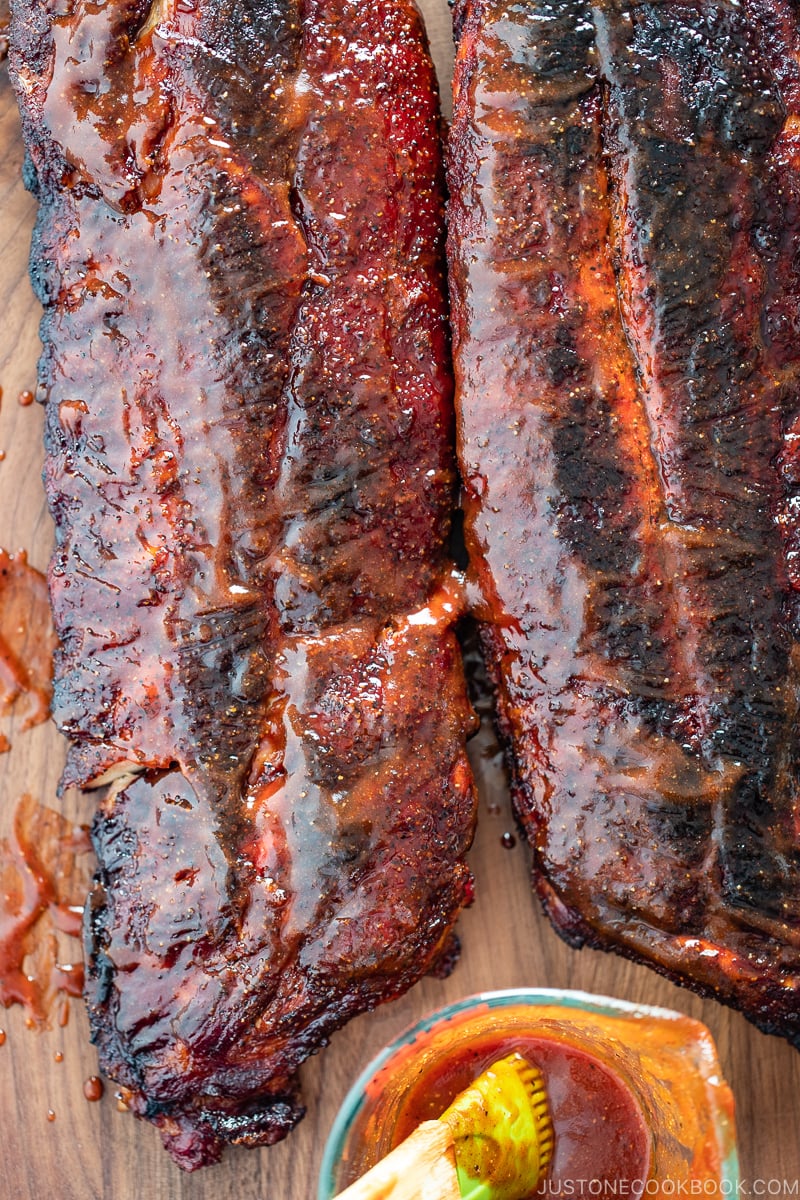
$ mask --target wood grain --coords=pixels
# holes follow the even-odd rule
[[[787,1195],[800,1179],[800,1056],[785,1043],[759,1034],[736,1014],[676,988],[645,969],[599,953],[569,951],[548,927],[529,893],[527,848],[504,849],[500,837],[513,827],[505,784],[491,730],[486,727],[471,748],[481,790],[480,825],[471,863],[476,875],[476,903],[459,924],[464,953],[448,981],[426,980],[403,999],[351,1023],[301,1072],[308,1113],[302,1125],[284,1144],[267,1151],[229,1151],[222,1165],[184,1177],[166,1156],[155,1130],[117,1111],[112,1086],[99,1104],[85,1101],[82,1082],[98,1070],[80,1003],[72,1002],[69,1024],[40,1032],[28,1029],[19,1008],[0,1013],[7,1040],[0,1050],[0,1200],[31,1200],[48,1195],[63,1200],[224,1200],[313,1200],[324,1141],[346,1090],[370,1057],[398,1032],[434,1008],[479,990],[520,986],[572,987],[677,1008],[704,1021],[716,1037],[723,1066],[737,1099],[742,1176],[749,1186],[758,1179],[788,1181]],[[0,466],[0,544],[10,550],[25,547],[34,566],[45,567],[53,534],[41,490],[41,410],[17,405],[18,390],[34,387],[39,310],[27,280],[27,253],[35,206],[20,184],[22,154],[15,108],[4,70],[0,68],[0,377],[4,395],[0,411],[0,446],[7,454]],[[8,832],[15,800],[25,792],[83,822],[91,817],[92,801],[76,796],[55,799],[64,744],[49,724],[22,734],[10,728],[13,750],[0,758],[0,837]],[[447,0],[426,0],[422,3],[445,92],[452,59]]]

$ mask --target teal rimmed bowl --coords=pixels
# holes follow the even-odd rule
[[[694,1159],[711,1165],[719,1196],[735,1195],[739,1178],[732,1096],[723,1078],[712,1037],[703,1024],[674,1011],[581,992],[550,989],[521,989],[478,993],[430,1014],[400,1035],[375,1057],[351,1087],[336,1117],[324,1151],[317,1200],[330,1200],[390,1150],[405,1096],[446,1053],[457,1053],[477,1037],[498,1036],[506,1044],[516,1036],[555,1039],[594,1055],[626,1085],[635,1097],[652,1141],[650,1172],[641,1189],[643,1195],[666,1194],[694,1169],[686,1165]],[[705,1174],[702,1195],[714,1194],[711,1178]]]

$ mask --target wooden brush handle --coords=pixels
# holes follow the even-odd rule
[[[405,1140],[363,1176],[338,1196],[335,1200],[460,1200],[461,1194],[457,1176],[452,1134],[445,1123],[434,1120],[422,1124]]]

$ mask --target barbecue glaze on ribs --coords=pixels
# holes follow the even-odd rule
[[[124,1086],[130,1107],[159,1126],[170,1153],[187,1169],[215,1160],[226,1143],[276,1142],[300,1119],[295,1070],[347,1018],[403,991],[438,962],[472,885],[463,857],[471,839],[475,807],[463,740],[472,723],[453,627],[459,599],[446,574],[444,549],[454,497],[451,390],[443,293],[441,171],[435,84],[416,10],[407,0],[197,0],[107,0],[17,1],[13,15],[11,64],[40,211],[32,252],[32,276],[44,308],[39,389],[47,407],[46,487],[58,534],[49,583],[59,639],[53,712],[71,743],[63,782],[85,787],[112,782],[92,833],[100,865],[87,911],[88,1006],[103,1068]]]
[[[778,0],[635,3],[571,0],[461,0],[456,12],[458,52],[449,180],[452,202],[449,240],[460,461],[466,489],[466,536],[479,589],[485,649],[498,691],[498,721],[508,749],[516,811],[533,847],[535,885],[555,926],[570,942],[617,950],[739,1008],[761,1027],[800,1042],[800,808],[798,804],[798,733],[800,542],[800,80],[797,8]]]

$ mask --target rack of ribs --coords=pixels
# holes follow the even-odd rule
[[[475,798],[463,743],[473,723],[453,627],[460,599],[445,553],[454,496],[452,405],[443,268],[442,177],[435,82],[419,20],[411,0],[179,0],[105,0],[98,4],[17,0],[12,16],[10,67],[23,117],[29,180],[41,203],[30,263],[43,308],[40,394],[46,405],[46,489],[58,536],[49,581],[58,637],[54,715],[70,742],[64,785],[109,786],[93,826],[98,868],[86,919],[88,1008],[103,1069],[121,1084],[130,1109],[158,1125],[172,1157],[189,1170],[217,1159],[226,1143],[261,1144],[280,1140],[302,1115],[295,1078],[299,1064],[351,1016],[399,994],[452,955],[452,923],[472,892],[464,856],[472,837]]]
[[[797,9],[783,0],[634,3],[574,0],[462,0],[456,7],[457,67],[448,172],[452,203],[449,239],[460,466],[465,480],[466,535],[517,815],[534,851],[534,885],[556,929],[570,942],[618,951],[742,1010],[756,1025],[800,1043],[800,847],[798,696],[800,681],[800,323],[800,78]]]

